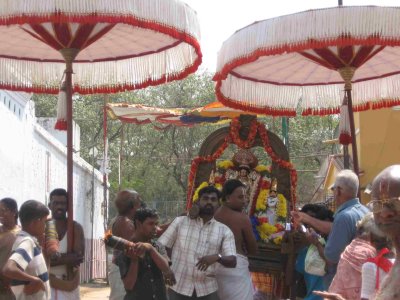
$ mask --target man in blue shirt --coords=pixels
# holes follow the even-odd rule
[[[324,252],[327,262],[327,272],[324,277],[324,288],[328,289],[336,273],[337,266],[341,254],[347,245],[355,238],[356,230],[356,223],[370,210],[360,203],[357,197],[359,182],[357,175],[350,170],[343,170],[338,173],[332,188],[334,200],[337,208],[333,223],[319,220],[301,212],[291,212],[295,222],[306,224],[325,234],[329,234],[327,243]]]

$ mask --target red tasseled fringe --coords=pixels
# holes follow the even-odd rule
[[[183,79],[198,69],[202,61],[202,54],[199,43],[196,38],[175,28],[152,21],[139,19],[130,15],[108,15],[104,14],[82,15],[68,15],[56,13],[51,15],[33,16],[24,15],[14,16],[0,19],[0,25],[31,24],[35,24],[47,22],[60,23],[67,23],[71,22],[84,23],[108,23],[112,24],[123,23],[160,32],[187,43],[191,45],[195,50],[197,57],[192,65],[175,74],[164,74],[161,78],[154,80],[150,78],[139,84],[127,84],[91,87],[82,87],[78,85],[74,85],[73,92],[81,94],[94,94],[99,93],[103,94],[123,92],[124,91],[142,89],[151,86],[156,86],[164,83]],[[35,93],[58,94],[59,87],[50,87],[38,86],[34,87],[18,86],[12,84],[0,83],[0,89],[23,91],[30,93]]]
[[[347,133],[341,133],[339,136],[339,143],[343,145],[347,145],[351,144],[352,140],[351,135]]]
[[[66,131],[67,129],[67,121],[65,120],[57,120],[56,124],[55,125],[55,129],[62,131]]]

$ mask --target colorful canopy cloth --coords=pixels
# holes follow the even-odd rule
[[[216,123],[223,119],[219,117],[204,117],[191,114],[187,109],[181,108],[173,108],[169,109],[156,107],[145,106],[141,104],[113,103],[108,103],[107,108],[109,116],[113,119],[119,119],[121,122],[138,124],[139,125],[152,123],[157,126],[161,124],[159,123],[180,126],[192,126],[196,124],[211,123]]]
[[[107,109],[109,116],[113,119],[118,119],[123,122],[129,123],[140,124],[147,124],[151,123],[156,122],[158,118],[163,117],[180,116],[184,113],[178,109],[167,109],[155,107],[146,106],[139,104],[113,103],[107,103]]]
[[[122,0],[116,1],[100,0],[62,1],[46,0],[3,0],[0,4],[0,35],[5,42],[0,44],[0,88],[43,93],[57,93],[65,67],[64,57],[59,53],[63,49],[77,49],[78,53],[74,61],[74,70],[73,91],[83,94],[100,93],[110,93],[141,88],[183,78],[197,69],[201,62],[202,55],[199,44],[199,25],[196,14],[189,6],[177,0]]]
[[[234,118],[238,117],[242,114],[253,114],[255,113],[248,112],[241,110],[232,108],[224,105],[220,102],[214,102],[209,104],[208,104],[203,107],[192,110],[191,112],[193,115],[197,115],[205,117],[219,117]]]
[[[217,99],[228,106],[253,112],[285,116],[294,116],[299,109],[303,115],[321,115],[338,113],[344,97],[344,82],[352,84],[352,107],[357,111],[399,105],[400,87],[400,7],[374,7],[340,7],[308,11],[257,22],[239,30],[224,42],[218,56],[216,76],[215,74]]]

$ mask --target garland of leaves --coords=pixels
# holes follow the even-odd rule
[[[238,118],[234,118],[231,122],[229,134],[225,138],[224,142],[220,146],[212,155],[202,156],[195,157],[192,161],[191,167],[189,172],[187,196],[187,210],[192,206],[192,198],[194,191],[194,182],[197,172],[199,164],[207,162],[208,163],[216,161],[222,154],[229,144],[233,143],[237,145],[238,147],[247,149],[253,146],[255,138],[258,133],[262,141],[264,149],[275,163],[281,167],[289,170],[291,186],[290,191],[291,191],[292,207],[295,207],[296,201],[297,171],[296,171],[291,163],[282,159],[275,153],[270,145],[267,131],[264,125],[256,120],[256,119],[252,121],[247,139],[244,141],[240,138],[239,131],[240,133],[241,124]]]

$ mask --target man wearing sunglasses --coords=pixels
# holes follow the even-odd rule
[[[337,175],[334,184],[332,188],[333,196],[336,206],[336,210],[333,223],[319,220],[301,212],[291,212],[295,223],[303,223],[311,227],[324,234],[329,234],[327,243],[325,247],[324,253],[327,260],[327,271],[324,277],[324,288],[328,289],[336,273],[337,267],[341,254],[346,247],[355,238],[356,232],[356,224],[365,214],[369,212],[368,208],[361,204],[357,196],[359,185],[359,181],[357,175],[350,170],[342,170]]]

